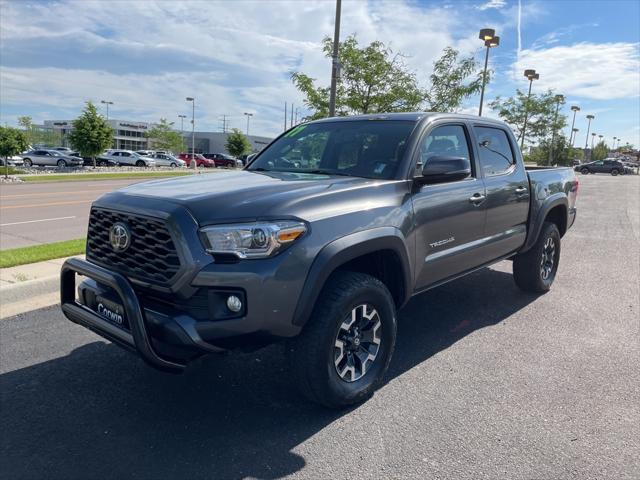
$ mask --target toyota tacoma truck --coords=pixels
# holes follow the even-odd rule
[[[571,168],[552,168],[527,171],[511,130],[502,122],[472,116],[429,113],[399,113],[324,119],[299,125],[283,133],[240,171],[198,175],[136,184],[100,197],[91,207],[85,260],[68,259],[61,270],[61,308],[68,319],[138,354],[152,367],[178,373],[199,356],[237,349],[252,349],[283,340],[293,381],[308,398],[330,407],[340,407],[366,400],[382,382],[395,347],[397,313],[412,296],[504,259],[512,259],[514,280],[523,291],[541,294],[549,290],[557,274],[562,238],[575,221],[578,183]],[[76,286],[78,274],[85,278]]]

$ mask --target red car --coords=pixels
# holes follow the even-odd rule
[[[181,153],[178,158],[186,162],[187,167],[191,167],[192,156],[195,160],[197,167],[211,167],[215,168],[216,166],[214,161],[206,158],[201,154]]]

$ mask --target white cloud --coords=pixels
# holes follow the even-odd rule
[[[500,9],[506,6],[506,0],[489,0],[489,1],[483,4],[476,7],[477,9],[482,11],[490,9]]]
[[[593,43],[583,42],[567,46],[522,50],[519,58],[514,64],[512,70],[513,80],[522,83],[523,69],[534,68],[540,75],[540,80],[535,82],[536,90],[551,89],[569,96],[603,100],[639,97],[640,93],[640,62],[639,43]]]

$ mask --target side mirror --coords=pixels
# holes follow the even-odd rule
[[[430,184],[456,181],[464,179],[471,175],[471,165],[469,159],[462,157],[438,155],[430,158],[427,162],[422,171],[422,183]]]

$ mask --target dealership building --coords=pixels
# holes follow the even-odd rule
[[[114,130],[114,136],[112,148],[130,150],[142,150],[153,149],[145,134],[155,125],[152,123],[124,120],[111,119],[107,121]],[[202,132],[196,131],[194,136],[195,142],[195,153],[222,153],[226,152],[225,146],[229,133],[217,132]],[[44,128],[59,134],[62,141],[62,146],[68,146],[67,135],[72,129],[73,120],[45,120]],[[254,152],[262,150],[272,139],[268,137],[249,135],[248,139]],[[191,154],[192,138],[191,132],[184,132],[185,151]]]

